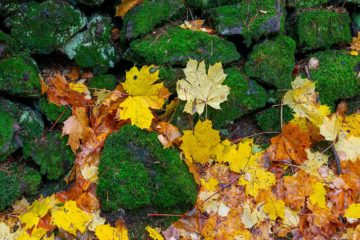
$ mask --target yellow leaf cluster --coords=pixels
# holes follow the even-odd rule
[[[178,95],[179,99],[186,101],[184,111],[192,114],[196,113],[202,114],[206,106],[208,105],[216,109],[220,109],[220,104],[227,100],[227,96],[228,96],[230,92],[230,88],[227,86],[222,84],[226,78],[226,75],[223,70],[221,62],[214,65],[209,66],[208,72],[206,72],[205,63],[204,61],[200,62],[200,63],[190,58],[184,71],[186,78],[178,81],[176,88]]]
[[[163,83],[154,83],[159,80],[159,70],[152,66],[143,66],[140,70],[135,66],[129,70],[131,71],[126,72],[126,81],[122,85],[124,89],[129,96],[119,105],[119,109],[117,117],[121,120],[125,120],[130,119],[132,125],[135,125],[143,129],[149,129],[154,118],[151,109],[161,109],[166,98],[167,99],[169,95],[168,90],[163,85]]]
[[[124,227],[119,230],[120,229],[112,227],[108,224],[97,225],[95,232],[96,237],[97,236],[99,240],[128,240],[128,232],[126,228]]]
[[[278,218],[278,217],[283,219],[285,215],[285,205],[284,201],[280,199],[277,199],[272,195],[268,197],[266,202],[264,205],[264,212],[268,214],[269,218],[274,221]]]
[[[360,203],[354,203],[352,204],[346,209],[345,214],[344,216],[348,218],[360,219]]]

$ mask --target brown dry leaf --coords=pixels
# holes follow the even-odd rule
[[[74,114],[67,119],[64,123],[64,125],[62,131],[62,135],[69,135],[68,144],[71,148],[74,153],[76,153],[76,150],[79,148],[80,144],[80,140],[84,142],[88,139],[90,138],[93,133],[92,129],[89,126],[89,122],[85,107],[79,107],[74,109]]]
[[[210,28],[204,27],[204,20],[199,20],[187,21],[185,20],[183,24],[180,25],[180,28],[187,29],[194,31],[201,31],[206,32],[210,34],[214,33],[215,32],[214,30]]]
[[[357,37],[353,37],[352,40],[352,42],[350,48],[352,50],[358,52],[360,51],[360,32],[358,32]]]
[[[165,148],[167,148],[173,145],[174,144],[178,144],[181,135],[177,127],[169,123],[165,122],[161,121],[163,122],[159,122],[156,127],[156,131],[159,133],[158,138]]]
[[[292,159],[295,163],[299,164],[303,163],[307,158],[307,154],[305,150],[309,148],[311,144],[309,133],[304,131],[298,126],[292,123],[288,123],[282,128],[282,133],[272,138],[271,139],[271,145],[266,152],[270,159],[274,161],[286,162],[290,162]]]
[[[119,4],[116,8],[116,12],[115,16],[121,17],[123,18],[126,14],[129,11],[136,6],[142,3],[144,1],[142,0],[122,0],[120,6]]]

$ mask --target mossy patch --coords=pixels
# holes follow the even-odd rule
[[[280,3],[280,1],[274,0],[264,0],[260,1],[243,1],[237,4],[223,6],[213,9],[212,14],[217,32],[223,35],[241,34],[248,45],[254,40],[256,40],[265,35],[268,35],[272,33],[283,32],[284,28],[284,17],[282,12],[283,8]]]
[[[283,109],[281,113],[281,108],[269,108],[258,113],[255,116],[256,121],[260,128],[264,131],[280,131],[281,129],[281,117],[283,120],[283,124],[284,124],[294,118],[293,117],[292,110],[288,107],[283,105]],[[281,116],[282,113],[282,117]]]
[[[172,149],[164,149],[160,142],[159,142],[155,133],[150,133],[133,126],[128,125],[121,128],[118,132],[114,133],[107,138],[100,161],[99,170],[99,184],[97,188],[97,195],[101,200],[103,210],[116,210],[120,208],[129,210],[141,208],[151,204],[159,209],[165,209],[175,207],[179,207],[185,210],[194,204],[197,190],[196,185],[186,166],[180,159],[178,152]]]
[[[223,127],[244,115],[250,113],[250,112],[265,106],[267,99],[267,94],[264,88],[262,87],[254,81],[249,79],[236,68],[225,69],[227,76],[223,84],[228,86],[230,89],[230,93],[227,101],[226,101],[220,105],[221,109],[219,110],[208,108],[208,118],[212,121],[215,128],[219,128]]]
[[[95,72],[100,73],[104,73],[110,68],[114,67],[116,59],[115,47],[113,44],[111,37],[112,27],[111,18],[109,17],[98,15],[94,15],[88,23],[87,30],[76,35],[64,46],[64,50],[70,59],[74,59],[79,66],[83,68],[92,68]]]
[[[322,5],[327,4],[328,0],[287,0],[287,5],[288,7],[299,8],[304,8],[317,7]]]
[[[11,35],[21,43],[24,47],[29,49],[33,52],[43,54],[47,54],[60,47],[73,35],[81,29],[86,24],[86,19],[79,10],[77,10],[65,1],[53,0],[47,0],[47,1],[40,3],[32,1],[33,2],[26,3],[16,12],[9,17],[7,21],[11,31]]]
[[[41,177],[39,173],[35,170],[29,167],[25,166],[21,166],[15,163],[10,164],[8,163],[4,163],[0,165],[0,209],[1,211],[12,204],[24,194],[33,195],[37,193],[39,186],[41,182]]]
[[[360,94],[360,81],[358,77],[359,71],[359,57],[351,56],[345,51],[331,50],[320,52],[311,55],[308,57],[315,57],[319,60],[320,64],[318,68],[310,71],[311,79],[316,82],[316,89],[319,93],[321,103],[334,107],[335,102],[339,99],[349,98]]]
[[[61,122],[65,121],[67,118],[71,116],[71,109],[65,106],[58,106],[52,103],[48,102],[48,99],[45,97],[41,97],[39,101],[39,108],[42,114],[44,114],[47,120],[51,122],[57,122],[55,121]]]
[[[0,110],[0,126],[2,126],[0,129],[0,161],[5,160],[7,156],[9,156],[16,148],[14,145],[15,128],[15,121],[13,117],[8,113],[4,111]]]
[[[144,0],[143,3],[134,8],[126,14],[124,19],[123,26],[123,38],[130,39],[136,38],[153,30],[153,28],[161,23],[166,21],[177,15],[184,10],[184,5],[182,0]]]
[[[71,167],[75,159],[75,156],[67,144],[67,138],[61,138],[61,132],[49,132],[44,136],[35,140],[30,144],[26,145],[23,149],[23,153],[25,158],[31,158],[34,162],[40,166],[40,173],[46,177],[51,180],[57,180],[67,172]]]
[[[335,12],[330,10],[324,9],[319,9],[317,10],[311,10],[303,12],[297,14],[296,19],[296,23],[295,27],[296,31],[296,38],[298,45],[303,51],[313,49],[323,48],[327,48],[335,44],[344,43],[351,43],[351,35],[350,26],[351,18],[347,12]]]
[[[102,75],[98,75],[90,79],[87,83],[88,88],[103,89],[110,90],[114,90],[117,84],[117,81],[114,75],[108,74],[104,74]]]
[[[218,62],[225,64],[238,60],[240,58],[240,54],[238,53],[234,44],[218,37],[204,32],[187,30],[179,27],[173,27],[158,35],[150,35],[142,39],[135,40],[130,43],[130,48],[126,53],[127,58],[136,62],[144,62],[150,64],[150,63],[161,65],[168,64],[172,65],[177,64],[185,65],[189,58],[197,59],[198,61],[203,60],[211,64]]]
[[[4,59],[0,61],[0,91],[5,92],[9,94],[14,95],[21,97],[40,97],[40,78],[39,71],[36,64],[28,54],[20,54],[18,55],[12,56]]]
[[[186,5],[194,8],[198,8],[205,9],[214,7],[219,6],[230,4],[237,3],[241,2],[243,0],[186,0]]]
[[[0,30],[0,58],[13,54],[18,53],[20,49],[19,45],[16,40],[11,37]]]
[[[266,84],[282,89],[290,88],[293,78],[292,74],[295,64],[295,52],[296,46],[294,40],[288,37],[284,36],[280,36],[272,40],[266,41],[255,46],[253,50],[250,54],[249,58],[245,66],[245,71],[248,76],[255,78]]]

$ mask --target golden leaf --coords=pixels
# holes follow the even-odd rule
[[[129,10],[130,10],[139,4],[143,2],[143,0],[122,0],[120,6],[119,4],[116,8],[116,12],[115,16],[119,16],[123,18]]]
[[[126,229],[124,228],[121,232],[118,228],[114,228],[107,224],[103,225],[99,225],[96,227],[95,234],[98,238],[100,240],[128,240],[128,233]]]
[[[279,217],[283,219],[285,214],[285,204],[282,199],[277,199],[272,195],[268,197],[266,202],[264,205],[264,212],[268,214],[269,218],[274,221]]]
[[[245,174],[242,175],[239,179],[239,184],[245,186],[245,190],[246,194],[256,197],[258,194],[260,189],[261,190],[268,190],[275,184],[276,180],[274,174],[261,167],[253,167],[246,170]]]
[[[355,203],[351,204],[345,211],[345,215],[343,215],[347,218],[349,218],[360,219],[360,203]]]
[[[316,204],[321,208],[325,208],[326,206],[326,198],[325,200],[326,191],[324,187],[323,183],[320,182],[316,182],[313,186],[313,192],[310,196],[309,198],[310,202],[314,205]]]
[[[151,226],[148,226],[145,228],[148,233],[149,233],[149,237],[154,240],[164,240],[164,239],[160,233],[155,229],[150,227]]]

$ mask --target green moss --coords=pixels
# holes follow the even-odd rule
[[[126,14],[124,19],[122,31],[123,35],[126,39],[131,39],[136,38],[144,34],[151,32],[155,27],[161,23],[170,19],[184,10],[183,0],[144,0],[143,3],[134,8]]]
[[[249,79],[244,75],[236,68],[230,68],[225,71],[227,76],[223,84],[230,87],[230,93],[227,101],[226,101],[220,105],[221,110],[211,109],[213,108],[208,108],[208,118],[212,120],[215,128],[221,128],[239,118],[245,114],[247,114],[257,109],[265,106],[267,99],[267,94],[264,88],[255,82]]]
[[[269,108],[256,114],[256,121],[260,128],[264,131],[280,131],[281,127],[281,112],[280,108]],[[285,123],[293,119],[293,115],[291,110],[288,106],[283,106],[283,111],[282,115],[283,119],[283,123]]]
[[[6,58],[0,61],[0,91],[5,92],[9,94],[14,95],[21,97],[38,97],[40,94],[40,78],[39,71],[35,62],[31,58],[27,53],[18,55]]]
[[[99,184],[97,188],[97,195],[101,200],[103,210],[116,210],[120,208],[129,209],[135,209],[144,207],[150,204],[160,209],[172,208],[177,206],[185,210],[187,207],[192,206],[196,198],[196,185],[186,166],[180,159],[177,151],[170,149],[165,149],[157,139],[156,133],[150,133],[133,126],[128,125],[123,127],[117,132],[108,137],[105,144],[100,161],[99,170]]]
[[[0,126],[2,126],[0,129],[0,161],[5,160],[16,148],[14,150],[14,145],[13,140],[15,132],[15,121],[11,115],[4,111],[0,111]]]
[[[287,6],[295,8],[307,8],[320,6],[325,4],[329,1],[327,0],[287,0]]]
[[[29,167],[20,165],[16,163],[9,164],[5,163],[0,166],[0,210],[4,210],[4,209],[12,204],[24,194],[33,195],[37,193],[39,186],[41,182],[41,177],[39,173],[35,170]]]
[[[200,8],[205,9],[214,7],[219,6],[230,4],[237,3],[241,2],[243,0],[186,0],[186,5],[195,8]]]
[[[240,34],[244,37],[245,41],[248,45],[254,40],[256,40],[265,35],[268,35],[272,33],[283,32],[284,28],[284,17],[282,11],[282,6],[280,6],[279,1],[273,0],[264,0],[260,1],[244,1],[238,4],[224,6],[213,9],[212,16],[215,23],[215,27],[218,32],[224,35]]]
[[[204,60],[211,64],[218,62],[225,64],[239,59],[240,55],[236,50],[236,48],[234,44],[218,37],[219,36],[208,34],[204,32],[194,31],[183,29],[179,27],[170,28],[159,36],[151,35],[143,39],[135,40],[130,43],[130,50],[126,52],[126,56],[129,60],[140,61],[161,65],[166,64],[180,64],[185,65],[189,58],[193,58],[199,60]]]
[[[4,111],[11,115],[15,121],[15,123],[18,127],[17,133],[18,135],[17,141],[15,143],[17,147],[21,147],[27,144],[31,144],[32,141],[40,136],[43,132],[44,128],[44,124],[40,114],[35,111],[31,108],[25,105],[18,103],[10,101],[6,99],[0,97],[0,111]]]
[[[55,121],[61,122],[65,121],[67,118],[71,116],[71,110],[65,106],[58,106],[52,103],[48,102],[47,98],[45,97],[41,97],[39,101],[39,106],[41,113],[45,115],[48,121],[53,122],[57,122]]]
[[[114,90],[117,84],[117,81],[114,75],[109,74],[106,74],[102,75],[98,75],[92,78],[87,82],[87,86],[90,88],[113,90]]]
[[[49,132],[43,137],[37,139],[23,148],[23,153],[25,158],[31,158],[34,162],[40,166],[40,172],[42,175],[46,175],[47,178],[51,180],[57,180],[67,172],[71,167],[74,161],[75,157],[69,146],[67,146],[67,138],[61,138],[60,132]]]
[[[335,102],[339,99],[349,98],[360,94],[360,82],[358,78],[359,67],[358,65],[360,57],[351,56],[345,51],[328,50],[328,51],[319,52],[311,55],[308,57],[315,57],[319,59],[320,64],[318,68],[310,71],[311,79],[316,82],[316,89],[319,93],[321,103],[334,107]]]
[[[178,68],[164,67],[160,67],[159,72],[159,77],[164,84],[164,86],[168,88],[170,92],[176,92],[176,84],[179,79],[183,79],[185,77],[182,69]]]
[[[90,6],[97,6],[101,5],[104,1],[105,0],[79,0],[77,1],[85,5]]]
[[[18,53],[20,48],[18,44],[15,39],[14,39],[8,35],[1,31],[0,32],[0,46],[1,50],[0,54],[0,58],[4,57],[4,56],[13,54]]]
[[[349,15],[347,12],[343,13],[338,13],[330,10],[322,9],[319,10],[313,10],[297,14],[296,25],[296,37],[298,45],[303,50],[315,49],[320,48],[327,48],[335,44],[342,43],[351,43],[351,37],[350,24],[351,20]]]
[[[296,46],[294,40],[288,37],[284,36],[280,36],[272,40],[266,41],[255,46],[253,50],[250,54],[249,58],[245,65],[245,71],[248,76],[255,78],[266,84],[274,86],[278,88],[283,89],[290,88],[293,78],[292,74],[295,64],[295,52]]]
[[[73,35],[81,29],[85,24],[85,19],[79,10],[74,9],[71,5],[64,1],[54,0],[47,0],[47,1],[40,3],[32,1],[20,7],[18,11],[9,17],[7,21],[11,31],[11,35],[21,43],[25,47],[36,53],[47,54],[60,47]]]
[[[64,46],[64,50],[70,59],[74,59],[79,66],[83,68],[92,68],[95,72],[100,73],[105,73],[109,68],[114,67],[116,59],[115,48],[112,41],[111,37],[112,27],[111,19],[112,18],[98,15],[94,15],[91,19],[88,24],[87,30],[76,35]]]
[[[177,105],[173,114],[170,121],[171,123],[181,130],[186,130],[191,129],[193,128],[195,121],[196,123],[199,118],[199,116],[197,113],[192,116],[184,111],[185,104],[186,102],[184,101],[180,101]]]

